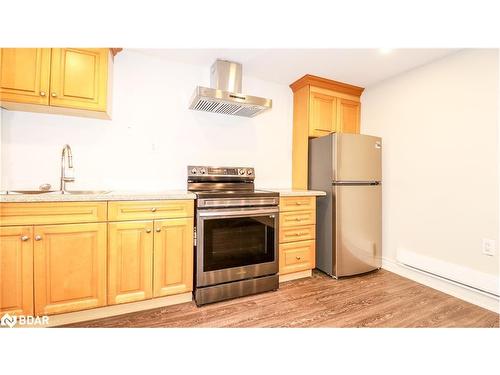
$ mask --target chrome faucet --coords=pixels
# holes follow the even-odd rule
[[[64,145],[64,146],[62,150],[61,159],[61,168],[60,189],[63,194],[66,190],[66,186],[65,186],[67,182],[74,182],[75,180],[73,172],[73,168],[72,153],[71,148],[68,144]],[[66,176],[66,160],[65,156],[67,156],[68,162],[68,168],[72,171],[71,176]]]

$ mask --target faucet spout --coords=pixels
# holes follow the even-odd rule
[[[66,189],[66,182],[74,182],[75,180],[74,176],[67,176],[66,173],[66,159],[67,157],[68,165],[68,169],[69,169],[73,170],[73,166],[72,153],[71,147],[67,144],[66,143],[63,147],[61,154],[61,168],[60,189],[63,194]]]

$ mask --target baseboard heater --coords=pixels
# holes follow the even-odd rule
[[[465,267],[423,255],[404,249],[397,249],[397,260],[400,264],[431,276],[439,278],[467,288],[475,290],[492,297],[500,298],[500,292],[499,277],[494,275],[481,272]]]

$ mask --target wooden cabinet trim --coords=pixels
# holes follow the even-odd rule
[[[300,89],[305,86],[314,86],[355,96],[360,96],[364,90],[364,88],[320,77],[308,74],[307,74],[302,77],[296,81],[289,85],[294,93]]]

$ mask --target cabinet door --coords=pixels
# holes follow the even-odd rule
[[[106,304],[106,275],[107,229],[105,223],[91,223],[87,224],[70,224],[43,226],[34,226],[34,236],[35,314],[40,315],[45,315],[69,312],[103,306]]]
[[[339,118],[338,123],[339,127],[339,131],[345,133],[359,133],[360,129],[360,104],[361,103],[345,99],[338,99],[338,114]]]
[[[311,91],[310,96],[309,132],[309,137],[318,137],[326,135],[332,132],[336,131],[337,111],[337,99],[333,96],[328,95]]]
[[[106,111],[108,76],[108,61],[109,49],[104,49],[52,48],[51,69],[50,100],[50,105],[54,106],[99,111]]]
[[[153,293],[154,297],[164,296],[192,291],[193,287],[193,255],[194,251],[193,240],[193,218],[184,218],[180,219],[174,219],[158,220],[154,222],[155,231],[154,238],[154,278]]]
[[[33,315],[33,230],[31,226],[25,227],[0,227],[0,314],[6,313],[20,315]]]
[[[5,101],[34,104],[49,105],[49,99],[50,59],[51,58],[50,49],[42,48],[2,48],[0,51],[0,100]]]
[[[153,242],[153,221],[133,221],[131,222],[116,222],[108,224],[108,304],[116,304],[137,301],[152,298]]]

